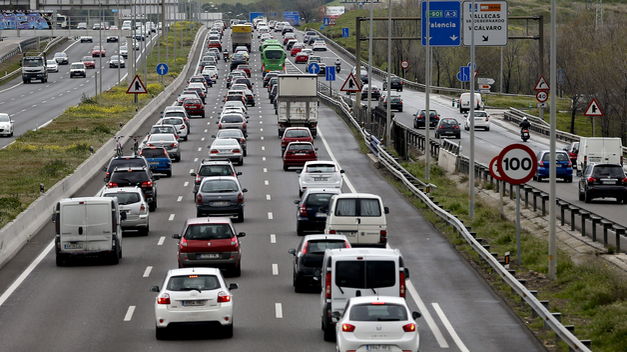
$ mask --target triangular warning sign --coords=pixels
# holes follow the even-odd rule
[[[599,102],[594,98],[593,98],[588,105],[584,113],[585,116],[589,116],[593,117],[604,116],[604,112],[601,110]]]
[[[129,94],[147,94],[147,90],[144,84],[138,75],[136,75],[129,86],[126,93]]]
[[[543,76],[540,76],[540,77],[536,83],[534,89],[534,90],[539,91],[546,91],[550,90],[550,88]]]
[[[358,80],[356,78],[353,73],[350,73],[349,75],[343,84],[340,90],[340,91],[349,92],[357,92],[361,91],[361,87]]]

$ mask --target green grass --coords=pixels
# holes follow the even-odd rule
[[[97,149],[109,140],[118,131],[120,127],[135,115],[136,110],[149,103],[151,99],[161,92],[165,86],[157,82],[156,74],[151,74],[145,80],[149,94],[139,96],[139,106],[133,105],[133,96],[126,93],[126,84],[116,86],[96,97],[83,99],[82,103],[67,110],[46,127],[35,131],[30,131],[17,138],[15,142],[6,148],[0,150],[0,164],[11,166],[0,168],[0,226],[4,226],[13,219],[33,201],[39,197],[39,184],[43,183],[46,190],[68,175],[90,155],[89,146]],[[191,27],[178,23],[171,31],[176,34],[164,41],[162,45],[173,45],[175,37],[178,41],[178,31],[183,31],[184,48],[179,48],[179,58],[170,65],[170,73],[164,80],[164,84],[170,83],[182,69],[199,25],[195,24]],[[156,65],[157,55],[155,49],[149,56],[148,62]]]
[[[600,261],[588,260],[585,265],[575,265],[567,255],[560,251],[558,255],[558,280],[554,282],[547,279],[547,242],[532,235],[527,231],[545,231],[539,228],[522,232],[522,266],[511,265],[519,277],[528,278],[528,288],[538,290],[540,299],[550,300],[551,311],[562,312],[564,324],[575,324],[577,338],[593,340],[593,351],[627,351],[627,286],[627,282],[612,272],[606,269]],[[482,238],[486,239],[491,247],[490,251],[497,253],[501,256],[507,251],[516,254],[515,227],[511,222],[502,219],[498,208],[482,201],[476,202],[475,221],[468,219],[468,200],[467,193],[457,189],[458,182],[449,179],[442,169],[434,166],[431,172],[431,182],[439,187],[431,192],[441,206],[458,217]],[[447,236],[452,244],[470,260],[480,267],[486,278],[501,294],[528,325],[543,341],[554,339],[553,333],[542,329],[542,321],[532,317],[528,308],[520,305],[520,300],[502,280],[489,268],[469,245],[446,223],[429,210],[398,181],[390,178],[391,182],[421,211],[425,217]],[[424,163],[406,163],[405,168],[420,179],[424,174]],[[562,343],[557,343],[556,348],[551,350],[568,351]]]

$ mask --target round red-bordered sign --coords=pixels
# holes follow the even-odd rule
[[[498,160],[498,156],[496,156],[490,161],[489,165],[489,169],[491,176],[495,179],[499,180],[503,180],[497,169],[496,164],[496,163]]]
[[[548,95],[546,91],[540,91],[536,93],[536,98],[538,102],[542,103],[547,101],[548,99]]]
[[[522,184],[531,180],[537,171],[537,159],[535,154],[531,148],[523,144],[513,144],[504,148],[500,153],[496,162],[498,172],[504,181],[513,184]]]
[[[407,69],[409,66],[409,65],[408,61],[404,60],[402,61],[401,62],[401,66],[403,69]]]

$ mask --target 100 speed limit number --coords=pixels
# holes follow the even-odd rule
[[[528,146],[521,144],[512,144],[503,149],[497,158],[496,165],[499,173],[503,180],[512,184],[520,184],[525,183],[532,179],[537,170],[537,159],[534,152]]]

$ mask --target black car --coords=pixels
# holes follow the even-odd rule
[[[113,157],[110,161],[107,167],[103,168],[103,171],[105,172],[104,183],[109,182],[110,174],[117,168],[142,167],[149,167],[147,160],[142,156],[128,155],[130,156],[125,156]]]
[[[250,79],[242,77],[238,77],[240,78],[237,78],[231,82],[231,85],[236,84],[246,84],[248,88],[248,89],[252,90],[253,83],[252,83]]]
[[[403,86],[402,82],[400,78],[396,76],[392,76],[390,80],[391,80],[391,88],[392,90],[396,90],[399,92],[403,91]],[[384,80],[383,85],[383,90],[387,90],[387,80]]]
[[[230,69],[231,71],[235,69],[238,65],[243,64],[248,64],[248,61],[244,55],[240,54],[234,54],[231,58]]]
[[[264,88],[267,87],[268,83],[269,83],[270,79],[278,76],[279,72],[273,71],[266,73],[263,78],[263,86]]]
[[[308,38],[308,42],[307,40],[306,44],[311,45],[317,40],[321,40],[323,38],[321,38],[317,35],[312,35]]]
[[[319,234],[321,235],[309,235],[303,238],[297,248],[288,250],[294,256],[293,269],[293,285],[296,292],[304,291],[307,288],[320,290],[320,273],[322,266],[323,257],[326,249],[349,248],[351,247],[345,236],[341,235]]]
[[[297,206],[297,223],[296,230],[298,235],[302,235],[307,231],[315,231],[321,234],[325,228],[329,202],[332,196],[342,192],[338,189],[320,189],[312,188],[304,192],[300,200],[294,202]]]
[[[133,187],[135,186],[140,187],[146,200],[149,204],[149,211],[154,211],[157,207],[157,188],[156,181],[159,177],[152,174],[149,167],[117,167],[112,173],[108,183],[105,186],[109,188],[118,187]]]
[[[414,119],[413,126],[415,128],[424,128],[425,126],[425,117],[426,111],[421,109],[418,113],[414,114],[413,115],[413,121]],[[435,127],[438,123],[440,119],[440,115],[438,114],[436,110],[430,110],[430,119],[429,126],[431,127]]]
[[[404,111],[403,110],[403,101],[401,97],[397,95],[392,95],[390,98],[390,109],[392,110],[396,110],[400,112]],[[380,107],[381,107],[385,109],[387,107],[388,101],[387,96],[382,96],[380,100]]]
[[[274,84],[269,94],[270,103],[273,104],[275,103],[275,101],[278,91],[278,85]]]
[[[627,203],[627,178],[621,164],[593,164],[587,166],[582,176],[579,181],[579,200],[588,203],[595,198],[607,198],[605,197],[615,198],[617,203]]]
[[[442,118],[438,123],[435,129],[435,138],[440,138],[444,136],[452,136],[457,139],[461,139],[461,130],[459,122],[453,118]]]
[[[370,94],[371,99],[378,100],[379,100],[381,96],[381,92],[378,87],[377,87],[373,85],[371,88],[372,90]],[[368,98],[368,86],[366,85],[365,84],[361,91],[361,99],[363,100],[367,100]]]

